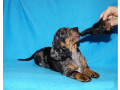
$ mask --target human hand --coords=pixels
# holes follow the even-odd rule
[[[112,27],[113,26],[118,25],[118,7],[110,6],[100,15],[99,20],[102,18],[103,18],[103,21],[109,20],[109,21]]]

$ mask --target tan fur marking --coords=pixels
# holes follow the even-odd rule
[[[95,72],[94,72],[88,68],[85,68],[84,71],[85,74],[93,78],[98,78],[99,76],[99,74]]]
[[[76,73],[75,78],[76,80],[80,80],[81,75],[83,74],[80,73]]]
[[[77,44],[72,45],[74,44],[65,44],[62,42],[61,41],[61,46],[65,46],[67,48],[71,51],[76,51],[77,49]]]
[[[68,64],[67,67],[73,70],[75,70],[75,66],[71,64]]]
[[[62,42],[61,41],[61,46],[65,46],[66,45]]]
[[[111,25],[109,21],[105,21],[105,28],[106,30],[110,30],[112,26]]]
[[[75,32],[72,30],[71,29],[71,34],[65,39],[65,43],[61,42],[61,46],[65,46],[67,48],[71,51],[76,51],[77,50],[77,46],[76,41],[72,40],[74,38],[74,34],[77,32]]]
[[[75,72],[74,74],[74,78],[79,81],[86,82],[91,81],[91,80],[88,76],[81,74],[83,73]]]
[[[83,66],[86,67],[87,65],[87,63],[85,58],[84,57]]]
[[[92,72],[93,74],[94,72],[88,68],[85,68],[84,71],[84,73],[88,75],[89,76],[91,76]]]

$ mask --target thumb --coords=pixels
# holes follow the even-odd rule
[[[118,24],[118,19],[116,18],[117,19],[112,19],[110,20],[111,26],[119,25]]]

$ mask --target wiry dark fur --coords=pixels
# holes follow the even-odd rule
[[[92,27],[85,30],[81,33],[79,34],[82,36],[84,36],[88,34],[95,35],[97,35],[109,33],[112,31],[112,27],[110,25],[110,29],[108,30],[105,28],[106,22],[109,23],[108,21],[103,21],[101,18],[101,20],[94,24]]]

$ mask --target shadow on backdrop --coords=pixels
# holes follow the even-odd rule
[[[118,26],[114,26],[113,29],[113,31],[109,34],[95,35],[89,35],[84,37],[78,42],[78,46],[81,44],[79,43],[88,42],[93,43],[93,42],[97,43],[102,42],[106,42],[106,43],[110,41],[111,39],[111,35],[114,34],[118,34]]]

